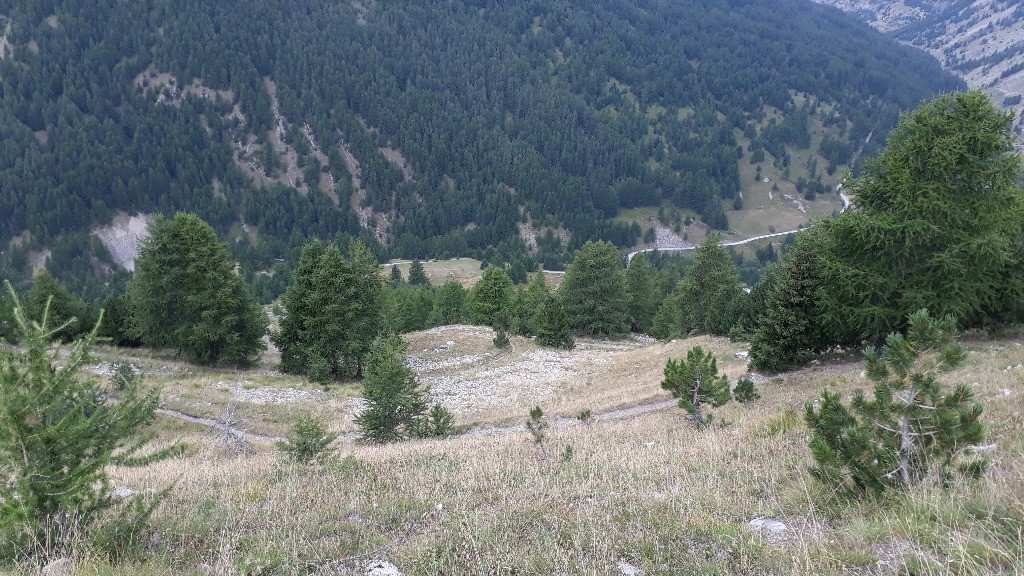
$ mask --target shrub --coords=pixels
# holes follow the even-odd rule
[[[906,489],[934,475],[946,480],[963,455],[974,452],[984,437],[984,428],[980,421],[982,406],[972,402],[973,394],[967,386],[958,386],[952,393],[945,393],[936,376],[962,366],[967,354],[955,340],[956,320],[950,315],[940,320],[931,318],[925,309],[910,315],[907,334],[890,333],[880,354],[874,349],[866,350],[868,378],[875,383],[874,397],[870,402],[860,390],[855,394],[849,407],[843,404],[838,393],[823,392],[821,406],[816,410],[813,404],[807,404],[805,418],[812,432],[810,448],[817,465],[810,471],[820,481],[847,492],[878,492],[892,488]],[[986,468],[982,459],[960,465],[960,470],[974,477]]]
[[[748,378],[741,378],[737,383],[733,391],[733,396],[739,403],[747,403],[755,401],[761,397],[755,387],[753,381]]]
[[[306,412],[301,414],[288,433],[285,439],[276,444],[278,448],[293,460],[303,463],[307,463],[324,458],[330,451],[329,446],[339,435],[332,433],[328,433],[326,424],[322,418],[315,416],[310,413]]]
[[[708,404],[715,407],[725,404],[732,397],[726,376],[718,374],[716,359],[712,353],[704,351],[698,346],[688,351],[686,360],[669,359],[664,370],[665,379],[661,383],[662,388],[671,391],[674,397],[679,399],[679,406],[689,413],[695,426],[703,427],[712,421],[710,417],[704,417],[702,413],[703,405]]]

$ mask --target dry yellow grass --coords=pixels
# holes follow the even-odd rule
[[[422,262],[426,274],[432,285],[440,286],[449,280],[457,281],[467,288],[472,286],[482,277],[481,261],[470,258],[455,258],[444,260],[430,260]],[[397,266],[402,273],[404,279],[408,280],[409,271],[411,266],[411,261],[403,260],[392,262],[384,265],[385,272],[390,273],[391,266]]]
[[[949,384],[971,383],[987,409],[984,418],[997,449],[990,472],[981,483],[958,485],[947,491],[930,485],[884,502],[837,504],[806,472],[810,459],[800,410],[826,386],[846,391],[868,384],[854,355],[825,359],[821,364],[762,383],[763,400],[751,405],[730,404],[715,411],[717,426],[697,431],[674,406],[633,417],[548,429],[545,461],[524,431],[377,446],[341,442],[330,462],[312,467],[289,465],[267,443],[238,458],[220,451],[215,440],[193,425],[163,421],[159,430],[166,441],[182,435],[191,446],[186,456],[146,468],[113,470],[115,484],[143,491],[156,490],[176,480],[177,486],[155,516],[145,562],[113,566],[94,558],[81,563],[80,574],[362,574],[369,559],[390,560],[405,574],[620,574],[620,561],[643,569],[645,574],[1011,574],[1024,572],[1024,471],[1022,423],[1024,356],[1020,340],[975,340],[967,366],[945,378]],[[741,345],[712,337],[665,344],[633,341],[615,343],[583,342],[577,351],[560,353],[570,374],[551,385],[552,393],[537,400],[549,414],[571,416],[579,409],[604,410],[668,397],[658,386],[666,357],[683,355],[695,343],[713,350],[733,380],[745,369],[732,355]],[[489,330],[467,326],[409,335],[410,354],[424,361],[456,361],[435,372],[502,384],[519,404],[460,415],[461,422],[499,423],[525,419],[536,383],[493,372],[503,364],[525,367],[538,348],[516,339],[515,348],[496,353],[489,345]],[[750,532],[749,520],[768,517],[785,523],[788,529],[778,537]],[[494,354],[462,365],[459,359]]]

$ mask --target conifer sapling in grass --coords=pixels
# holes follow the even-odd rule
[[[376,443],[386,443],[420,437],[445,436],[453,431],[453,417],[442,405],[436,404],[427,412],[429,388],[420,386],[412,370],[406,365],[404,355],[406,346],[397,335],[379,335],[371,345],[367,358],[363,388],[367,407],[356,419],[356,424],[361,428],[363,440]]]
[[[526,423],[526,428],[531,435],[534,443],[540,452],[542,457],[545,461],[548,459],[544,442],[548,423],[544,417],[543,410],[538,406],[536,406],[529,411],[529,419]]]
[[[19,347],[0,349],[0,471],[0,561],[15,560],[38,553],[59,555],[74,545],[74,534],[89,534],[101,513],[116,507],[107,469],[110,465],[141,466],[179,453],[178,445],[148,454],[142,451],[155,435],[141,432],[152,421],[159,399],[159,390],[142,386],[141,377],[122,378],[116,385],[106,386],[79,374],[95,341],[99,325],[63,349],[51,343],[74,319],[68,319],[61,325],[50,325],[48,304],[43,307],[40,318],[28,318],[9,283]],[[147,504],[135,498],[127,503],[128,510],[115,513],[103,531],[110,537],[112,549],[122,549],[133,542],[145,520],[165,494],[164,490]]]
[[[761,398],[752,380],[745,377],[739,380],[733,390],[733,396],[735,400],[741,403],[749,403]]]
[[[698,346],[688,351],[686,360],[669,359],[664,369],[665,378],[661,384],[662,388],[670,391],[679,400],[678,405],[689,413],[694,424],[699,428],[706,426],[712,418],[703,416],[703,406],[707,404],[714,407],[718,407],[726,403],[731,397],[727,376],[718,374],[716,359],[711,352],[706,352]]]
[[[984,438],[984,428],[980,420],[982,406],[973,402],[973,392],[963,384],[950,392],[944,391],[937,377],[961,366],[966,359],[966,351],[955,341],[956,321],[951,315],[937,320],[922,310],[909,316],[907,335],[895,333],[889,335],[881,352],[871,349],[865,351],[868,378],[875,383],[874,397],[870,401],[861,390],[856,392],[849,406],[843,404],[838,393],[823,392],[820,407],[807,404],[805,418],[812,432],[810,448],[817,465],[810,472],[822,482],[847,492],[878,492],[892,488],[907,489],[935,475],[946,482],[956,468],[972,477],[978,477],[987,466],[984,460],[961,461],[964,456],[978,451],[978,445]]]
[[[326,424],[323,419],[305,411],[299,417],[289,431],[285,439],[275,444],[278,448],[293,460],[302,463],[309,463],[323,458],[329,454],[329,446],[337,438],[338,434],[328,432]]]

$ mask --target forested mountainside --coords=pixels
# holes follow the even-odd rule
[[[42,263],[77,290],[94,295],[127,276],[92,232],[116,216],[194,211],[231,242],[246,277],[283,289],[282,275],[256,273],[290,266],[307,238],[363,237],[380,256],[476,255],[488,260],[560,265],[569,251],[589,239],[608,239],[621,246],[637,243],[640,227],[613,219],[620,208],[669,204],[691,210],[712,227],[725,228],[740,185],[740,162],[787,164],[795,151],[815,152],[834,170],[850,163],[867,139],[868,155],[899,115],[933,94],[964,86],[924,52],[900,45],[839,11],[804,0],[629,0],[496,2],[465,0],[447,2],[248,0],[226,3],[197,0],[0,0],[0,208],[1,276],[23,279]],[[525,227],[560,232],[541,236],[533,253],[519,235]]]
[[[1024,91],[1024,5],[1017,0],[817,0],[850,12],[903,42],[925,49],[939,59],[948,70],[963,77],[970,86],[984,89],[998,106],[1019,109]],[[1024,117],[1018,117],[1015,128],[1019,145],[1024,145]]]

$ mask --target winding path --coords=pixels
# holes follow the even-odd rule
[[[597,422],[613,420],[646,414],[678,405],[676,399],[656,401],[630,407],[614,409],[595,414],[592,419]],[[501,435],[527,431],[524,423],[489,426],[476,426],[468,429],[458,435],[471,436],[475,437]],[[208,427],[220,432],[224,433],[224,423],[213,419],[193,416],[177,411],[158,407],[156,413],[165,416]],[[282,437],[265,435],[231,428],[230,433],[235,437],[266,442],[276,442],[284,440]],[[583,424],[578,418],[558,417],[550,422],[550,428],[560,428]],[[339,436],[334,444],[354,442],[359,434],[351,432]]]
[[[735,241],[722,241],[719,245],[726,246],[734,246],[741,245],[765,239],[784,236],[802,231],[800,229],[778,232],[757,236]],[[695,250],[699,246],[689,246],[683,247],[649,248],[630,252],[627,257],[627,262],[631,261],[636,254],[656,251],[663,252],[682,252]],[[840,184],[836,187],[843,205],[841,212],[845,211],[852,203],[851,199],[842,190],[842,185]]]

